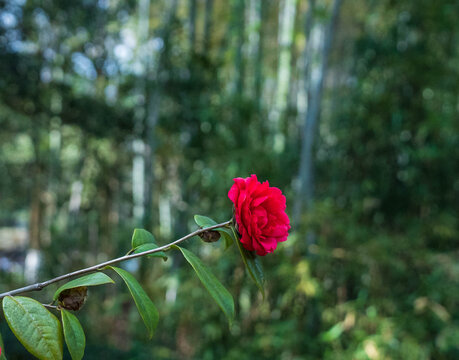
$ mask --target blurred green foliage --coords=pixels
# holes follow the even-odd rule
[[[265,301],[252,283],[234,246],[225,251],[223,242],[205,245],[198,239],[185,243],[208,265],[236,299],[236,319],[232,329],[182,258],[172,253],[167,262],[154,258],[128,264],[158,307],[160,318],[155,337],[149,341],[136,309],[122,284],[90,290],[88,302],[78,315],[88,340],[84,359],[414,359],[459,359],[459,22],[459,4],[456,0],[344,1],[332,50],[315,147],[315,204],[292,229],[289,240],[262,260],[267,281]],[[194,229],[193,214],[205,214],[219,222],[231,218],[231,204],[226,195],[234,177],[255,174],[286,192],[288,213],[295,200],[304,105],[298,98],[305,80],[300,65],[308,38],[303,32],[310,1],[294,1],[293,31],[290,52],[287,105],[279,108],[277,97],[279,62],[280,13],[288,2],[271,0],[197,1],[9,1],[0,1],[0,226],[28,226],[30,246],[43,254],[39,278],[45,279],[128,252],[133,228],[145,226],[162,245]],[[28,355],[1,320],[0,327],[8,359],[24,359]],[[0,292],[27,283],[20,271],[2,266]],[[317,1],[313,17],[318,26],[327,22],[331,1]],[[148,183],[142,196],[144,217],[135,215],[137,178]],[[144,161],[145,173],[133,171],[135,159]],[[46,302],[57,287],[35,295]],[[1,249],[2,259],[17,255]],[[151,11],[141,11],[146,3]]]

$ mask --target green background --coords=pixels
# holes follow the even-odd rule
[[[0,292],[28,284],[35,275],[24,268],[24,258],[31,248],[39,251],[42,263],[35,278],[42,280],[127,253],[134,227],[144,227],[153,233],[161,246],[195,229],[193,214],[202,214],[222,222],[231,218],[232,204],[226,196],[234,178],[254,174],[285,192],[292,227],[288,241],[262,260],[267,281],[265,301],[245,272],[236,246],[224,251],[223,243],[205,244],[196,238],[181,245],[199,255],[236,299],[236,318],[232,328],[179,253],[172,254],[166,262],[156,257],[125,265],[143,285],[159,310],[160,318],[156,334],[151,341],[124,284],[90,289],[88,302],[77,315],[86,333],[86,359],[459,359],[459,47],[458,0],[343,1],[333,27],[329,26],[336,1],[272,0],[193,0],[85,1],[9,0],[0,2]],[[312,131],[311,185],[308,193],[300,190],[305,179],[298,177],[305,138],[301,135],[307,113],[315,103],[321,110]],[[9,360],[29,358],[2,318],[0,328]],[[33,295],[42,302],[49,301],[57,286]],[[322,96],[314,97],[314,83],[324,75]],[[328,62],[322,48],[331,33]],[[27,243],[14,241],[16,233],[26,234]]]

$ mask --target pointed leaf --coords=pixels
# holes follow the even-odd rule
[[[264,286],[264,275],[261,263],[259,259],[254,252],[251,252],[244,248],[239,238],[236,233],[236,232],[232,227],[233,233],[233,238],[239,249],[242,258],[248,272],[250,276],[255,283],[257,287],[258,287],[262,294],[263,298],[265,297]]]
[[[135,229],[133,233],[132,240],[132,249],[134,249],[141,245],[151,243],[156,244],[155,236],[146,230],[142,229]]]
[[[146,251],[158,248],[159,247],[155,244],[151,243],[147,243],[139,246],[132,251],[131,253],[138,254],[136,253],[141,253]],[[148,257],[156,257],[163,258],[163,259],[165,262],[168,258],[165,252],[164,251],[160,251],[158,252],[146,255]]]
[[[105,284],[110,283],[115,283],[110,277],[105,274],[101,272],[96,272],[70,281],[60,287],[54,294],[53,301],[56,301],[58,298],[60,293],[65,290],[82,286],[93,286]]]
[[[3,299],[3,311],[8,324],[12,331],[25,348],[34,356],[39,359],[48,360],[60,360],[63,356],[63,342],[61,325],[58,319],[52,314],[40,303],[30,298],[21,296],[13,297],[8,296]]]
[[[226,236],[224,234],[228,235],[231,240],[234,236],[232,233],[233,232],[229,229],[224,227],[221,228],[217,228],[216,231],[219,231],[222,236]]]
[[[209,227],[215,225],[219,224],[212,219],[208,217],[200,215],[196,215],[195,214],[194,219],[197,225],[203,228]]]
[[[225,250],[234,245],[234,241],[231,232],[228,233],[226,230],[229,230],[227,228],[219,231],[224,240],[224,244]]]
[[[174,245],[173,247],[181,251],[185,258],[193,268],[204,286],[223,311],[228,319],[230,326],[231,326],[235,313],[234,301],[232,296],[229,292],[219,281],[213,274],[202,262],[197,256],[188,250]]]
[[[61,309],[62,322],[65,341],[70,354],[73,360],[80,360],[83,358],[85,347],[85,335],[82,327],[79,321],[75,315],[65,309]]]
[[[132,274],[120,268],[108,266],[113,270],[123,279],[127,286],[134,300],[138,310],[146,326],[149,333],[150,339],[153,335],[155,330],[158,323],[159,317],[158,311],[153,303],[141,286],[137,281]]]

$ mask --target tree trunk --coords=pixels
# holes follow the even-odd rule
[[[147,115],[145,126],[145,134],[146,140],[145,145],[145,173],[144,199],[145,201],[144,206],[145,212],[144,210],[143,227],[152,232],[154,223],[153,218],[154,214],[153,213],[154,206],[153,195],[155,179],[154,170],[156,141],[155,130],[159,115],[160,91],[157,83],[155,81],[153,87],[150,91],[150,95],[148,96]]]
[[[236,94],[243,95],[244,88],[245,70],[245,64],[244,59],[243,48],[245,41],[245,0],[237,0],[236,5],[235,14],[236,18],[235,22],[237,37],[237,44],[235,60],[236,81],[235,88]]]
[[[155,178],[154,173],[156,140],[156,126],[159,118],[161,99],[161,85],[158,80],[163,65],[164,50],[152,55],[146,58],[147,66],[147,77],[148,81],[146,89],[147,104],[146,105],[145,132],[145,144],[144,153],[145,173],[144,196],[144,207],[143,226],[150,231],[152,231],[157,217],[154,213],[153,209],[158,208],[159,198],[155,196]],[[177,0],[171,2],[166,18],[163,24],[159,30],[158,36],[164,41],[166,48],[171,28],[177,9]]]
[[[24,269],[24,274],[27,281],[31,282],[36,281],[37,278],[41,260],[41,244],[43,227],[44,209],[43,195],[45,190],[45,172],[41,147],[42,140],[39,126],[40,122],[40,118],[34,120],[39,123],[34,123],[31,136],[34,149],[35,157],[32,169],[32,174],[34,181],[32,189],[30,210],[29,231],[29,247],[25,258]]]
[[[331,18],[328,25],[323,43],[321,62],[317,75],[311,77],[311,83],[308,98],[308,105],[302,133],[302,144],[300,158],[299,181],[299,190],[294,209],[294,215],[293,220],[297,225],[300,220],[303,204],[305,205],[306,210],[310,210],[313,203],[314,182],[313,165],[313,148],[315,137],[317,131],[320,113],[320,106],[322,98],[323,84],[327,72],[328,60],[331,50],[334,33],[336,29],[337,22],[342,0],[335,0],[333,6]]]
[[[258,39],[255,69],[255,99],[257,106],[258,113],[261,110],[263,102],[262,99],[263,91],[262,93],[263,85],[263,54],[264,24],[265,11],[266,7],[265,1],[261,0],[258,0],[257,4],[258,18],[259,22],[258,35]]]
[[[310,83],[310,64],[313,57],[313,42],[311,38],[311,32],[314,21],[314,15],[316,0],[310,0],[306,14],[304,31],[306,42],[303,52],[299,60],[298,68],[299,68],[298,72],[296,101],[295,105],[297,110],[297,118],[295,124],[292,128],[294,132],[291,136],[296,140],[297,144],[301,144],[301,135],[302,125],[306,116]],[[294,205],[298,205],[296,201]]]
[[[280,51],[279,56],[277,79],[277,85],[275,103],[271,119],[273,119],[272,128],[273,134],[275,134],[274,143],[274,150],[278,152],[283,152],[285,140],[280,130],[280,123],[281,117],[285,110],[287,103],[289,84],[291,69],[292,45],[294,28],[294,24],[296,17],[296,0],[285,0],[280,3],[280,14],[278,35]]]
[[[43,217],[43,208],[44,208],[42,200],[42,176],[43,178],[42,170],[39,164],[35,164],[33,168],[34,180],[34,184],[32,189],[31,202],[30,214],[29,231],[29,242],[30,248],[38,250],[41,244],[41,228]]]
[[[132,171],[132,178],[133,212],[134,221],[138,225],[142,224],[145,214],[145,194],[147,190],[145,187],[145,160],[144,156],[145,148],[143,137],[145,113],[146,91],[146,83],[145,79],[148,66],[149,52],[145,45],[148,39],[149,33],[149,24],[150,0],[140,0],[138,10],[138,39],[139,45],[137,51],[137,56],[145,74],[144,76],[139,76],[137,80],[137,108],[135,116],[135,123],[134,128],[135,138],[132,145],[134,153]]]

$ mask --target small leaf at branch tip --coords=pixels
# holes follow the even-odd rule
[[[70,281],[60,287],[55,293],[53,297],[53,301],[56,301],[58,298],[60,293],[65,290],[78,287],[87,286],[94,286],[111,283],[115,282],[107,275],[101,272],[95,272]]]
[[[136,254],[151,250],[158,248],[157,244],[151,243],[147,243],[141,245],[136,248],[131,250],[130,253],[135,254]],[[168,258],[164,251],[159,251],[154,253],[148,254],[145,256],[150,257],[157,257],[162,258],[166,262]]]
[[[212,219],[208,217],[200,215],[195,215],[194,218],[196,224],[202,228],[204,228],[212,226],[219,224]]]
[[[155,244],[156,246],[156,241],[154,235],[147,231],[147,230],[135,228],[133,234],[131,243],[132,249],[134,249],[142,245],[147,244]]]

